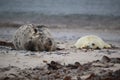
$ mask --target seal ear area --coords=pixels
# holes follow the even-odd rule
[[[26,50],[35,51],[36,49],[35,50],[35,45],[32,41],[28,41],[28,42],[24,44],[24,46]]]

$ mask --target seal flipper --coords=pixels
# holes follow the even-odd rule
[[[26,42],[24,46],[26,50],[35,51],[36,51],[35,46],[35,45],[32,41],[28,41],[27,44]]]

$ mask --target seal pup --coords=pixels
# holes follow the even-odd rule
[[[27,25],[23,25],[16,31],[14,37],[13,35],[13,39],[12,41],[15,47],[15,49],[21,50],[25,50],[38,51],[51,51],[56,50],[56,43],[53,38],[46,26],[42,25],[38,25],[28,24]]]
[[[107,48],[111,48],[111,45],[110,45],[103,41],[100,37],[93,35],[86,35],[88,36],[84,36],[77,40],[77,42],[73,45],[77,48],[84,49],[100,49]]]

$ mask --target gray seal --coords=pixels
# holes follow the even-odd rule
[[[14,36],[13,37],[13,43],[15,47],[15,49],[21,50],[25,50],[38,51],[51,51],[56,50],[56,43],[53,38],[51,34],[50,33],[50,32],[47,27],[43,25],[39,25],[27,24],[28,25],[23,25],[16,31]]]

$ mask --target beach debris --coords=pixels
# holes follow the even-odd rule
[[[111,60],[109,57],[105,56],[103,56],[101,60],[101,62],[106,63],[110,62]]]
[[[111,63],[108,64],[100,63],[93,63],[92,66],[97,67],[107,68],[112,67],[115,65]]]
[[[24,23],[18,22],[20,23],[16,22],[18,23],[12,22],[0,22],[0,26],[3,26],[12,27],[10,26],[14,27],[18,27],[22,25]]]
[[[106,56],[103,56],[101,60],[99,60],[103,63],[109,63],[107,62],[112,63],[120,63],[120,58],[110,58]]]
[[[86,35],[88,36],[84,36],[77,40],[77,41],[74,45],[76,48],[81,49],[104,49],[102,48],[107,49],[111,48],[111,45],[108,44],[103,41],[100,37],[93,35]]]
[[[39,25],[27,24],[28,25],[23,25],[16,31],[14,36],[13,37],[13,43],[16,49],[24,50],[39,51],[51,51],[56,50],[56,43],[53,38],[51,34],[50,33],[50,32],[47,27],[43,25]]]
[[[80,76],[77,76],[77,80],[82,80]]]
[[[63,80],[72,80],[71,76],[65,76]]]
[[[96,74],[93,73],[89,74],[89,76],[85,79],[87,80],[91,80],[96,76],[94,75]]]
[[[4,46],[11,47],[14,49],[15,48],[13,43],[12,42],[4,41],[0,40],[0,46]]]
[[[120,65],[120,58],[111,58],[111,61],[109,62],[114,63],[119,63]]]
[[[42,62],[47,64],[49,62],[46,60],[42,60],[44,61]]]
[[[78,67],[82,67],[80,63],[78,62],[73,63],[75,64],[69,64],[65,67],[67,67],[71,69],[77,69]]]
[[[0,80],[120,80],[120,69],[119,69],[115,71],[111,70],[106,70],[101,68],[105,68],[101,66],[100,68],[94,66],[91,64],[96,62],[95,61],[87,63],[86,63],[82,65],[78,62],[76,62],[73,64],[71,64],[73,66],[68,67],[69,65],[69,64],[67,65],[63,65],[55,61],[51,61],[49,64],[47,61],[45,61],[46,65],[42,67],[40,66],[35,67],[31,68],[27,68],[23,69],[16,67],[12,66],[1,68],[0,69]],[[74,66],[81,66],[82,66],[83,69],[81,69],[79,70],[79,67],[78,68]],[[74,67],[74,70],[73,68],[71,69],[70,67]],[[78,73],[78,69],[79,71]]]
[[[50,62],[52,63],[47,63],[48,67],[48,69],[56,70],[62,68],[62,65],[60,63],[53,61]]]

